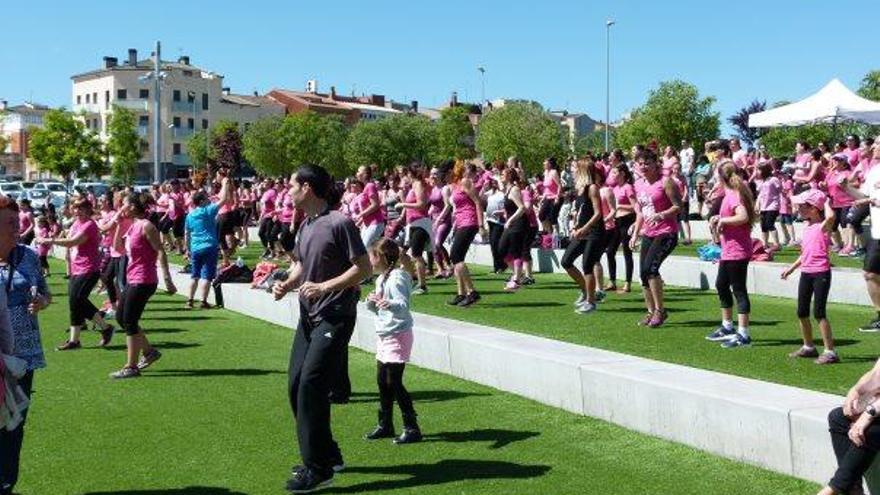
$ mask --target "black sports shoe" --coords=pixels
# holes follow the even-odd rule
[[[458,307],[468,307],[473,304],[480,300],[480,295],[475,291],[474,291],[465,296],[462,301],[458,303]]]
[[[880,318],[874,320],[868,324],[859,328],[859,331],[865,333],[873,333],[880,332]]]
[[[467,297],[463,295],[458,294],[460,295],[457,295],[452,299],[448,301],[447,302],[448,305],[453,306],[457,306]]]
[[[332,485],[333,477],[332,475],[326,478],[316,473],[312,469],[304,468],[295,473],[291,479],[286,482],[286,490],[291,493],[309,493],[314,492]]]

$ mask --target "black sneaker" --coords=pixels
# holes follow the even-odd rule
[[[874,320],[868,324],[859,328],[859,331],[865,333],[875,333],[880,332],[880,318]]]
[[[448,301],[447,302],[448,305],[453,306],[457,306],[467,297],[463,295],[458,294],[460,295],[457,295],[452,299]]]
[[[333,460],[332,468],[335,473],[339,473],[345,470],[346,466],[341,456],[338,458]],[[291,470],[291,475],[294,476],[299,472],[305,469],[305,467],[301,465],[296,465]]]
[[[333,477],[332,475],[326,478],[316,473],[312,469],[304,468],[297,471],[290,480],[286,483],[286,490],[291,493],[309,493],[314,492],[332,485]]]
[[[521,280],[521,285],[528,286],[533,285],[536,283],[535,279],[531,277],[526,276]]]
[[[480,300],[480,296],[475,290],[469,294],[460,302],[458,304],[459,307],[468,307]]]

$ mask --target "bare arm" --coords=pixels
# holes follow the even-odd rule
[[[509,228],[513,222],[525,215],[526,209],[524,203],[522,199],[522,195],[519,187],[512,187],[509,194],[511,200],[517,207],[517,209],[508,219],[505,224],[505,228]]]
[[[155,226],[151,223],[147,222],[144,226],[143,231],[145,236],[153,249],[157,252],[159,263],[163,273],[166,282],[170,280],[171,276],[166,253],[162,244],[159,233]]]
[[[484,221],[480,198],[474,188],[473,183],[470,179],[462,179],[461,186],[470,199],[474,202],[477,219],[477,223],[482,230],[483,227],[483,221]]]

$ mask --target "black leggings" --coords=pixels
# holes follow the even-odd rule
[[[719,262],[716,280],[716,286],[722,309],[728,309],[733,307],[733,299],[735,295],[738,314],[750,314],[750,302],[746,285],[749,260],[745,260],[722,260]]]
[[[456,227],[453,237],[452,244],[449,255],[452,264],[456,264],[464,262],[467,253],[470,246],[479,230],[478,226]]]
[[[634,267],[633,254],[629,244],[631,238],[629,231],[635,220],[635,215],[633,214],[616,218],[616,227],[610,233],[606,250],[609,278],[613,283],[616,279],[617,272],[616,253],[619,247],[623,248],[624,261],[625,267],[625,280],[628,284],[632,282],[633,271]]]
[[[880,423],[874,422],[869,425],[865,432],[865,442],[862,447],[856,447],[847,436],[852,422],[843,413],[842,407],[834,408],[829,414],[828,421],[833,449],[838,463],[838,468],[828,485],[837,493],[848,493],[851,488],[862,483],[862,478],[864,474],[871,465],[880,447]]]
[[[258,233],[259,237],[264,248],[269,249],[276,240],[277,239],[274,235],[274,220],[270,217],[265,217],[260,221]]]
[[[644,236],[642,239],[640,253],[640,277],[643,287],[647,289],[651,278],[657,278],[661,276],[659,270],[662,263],[675,248],[678,242],[676,233],[662,234],[654,237]]]
[[[829,293],[832,275],[830,270],[817,273],[807,273],[801,272],[798,290],[798,297],[797,314],[798,318],[809,318],[810,299],[813,298],[813,315],[816,320],[821,320],[826,318],[826,306]]]
[[[393,407],[395,399],[403,414],[412,414],[415,412],[411,398],[403,383],[403,376],[405,369],[405,363],[383,363],[377,360],[377,381],[380,397],[380,407],[382,411],[390,411]]]
[[[506,267],[503,257],[503,254],[499,252],[499,244],[504,228],[502,224],[494,222],[488,222],[489,230],[489,242],[493,260],[493,269],[496,271],[503,271]]]
[[[115,305],[118,300],[118,295],[124,285],[124,277],[125,273],[121,257],[111,257],[101,273],[100,278],[106,289],[110,302]]]
[[[136,335],[139,331],[139,321],[151,296],[155,293],[158,284],[129,284],[123,289],[120,299],[120,303],[117,309],[117,320],[128,336]]]
[[[80,275],[72,275],[68,282],[70,321],[71,325],[76,326],[82,326],[87,320],[91,320],[98,312],[98,308],[89,300],[89,296],[92,290],[96,285],[99,279],[99,272],[91,272],[91,273]]]

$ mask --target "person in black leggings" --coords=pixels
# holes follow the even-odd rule
[[[618,248],[622,248],[625,268],[625,276],[624,285],[618,292],[630,293],[634,267],[633,252],[630,246],[631,231],[636,219],[633,205],[636,200],[632,175],[625,163],[621,162],[610,170],[606,183],[613,191],[617,207],[615,220],[616,225],[609,239],[605,252],[608,266],[609,284],[613,285],[617,279],[617,268],[616,255]]]
[[[600,174],[591,159],[582,159],[577,162],[575,177],[575,186],[578,195],[575,201],[575,226],[571,233],[572,239],[564,253],[561,264],[568,274],[579,286],[581,293],[575,303],[576,312],[585,314],[596,310],[596,279],[592,268],[600,259],[605,247],[604,223],[602,217],[599,189]],[[573,265],[578,256],[582,256],[582,272]]]
[[[523,248],[528,230],[528,221],[520,187],[521,181],[517,172],[513,169],[505,169],[502,175],[502,182],[505,193],[505,197],[503,205],[506,218],[498,249],[500,255],[504,261],[512,270],[512,274],[504,289],[508,293],[519,289],[522,276],[523,262],[522,258]]]

